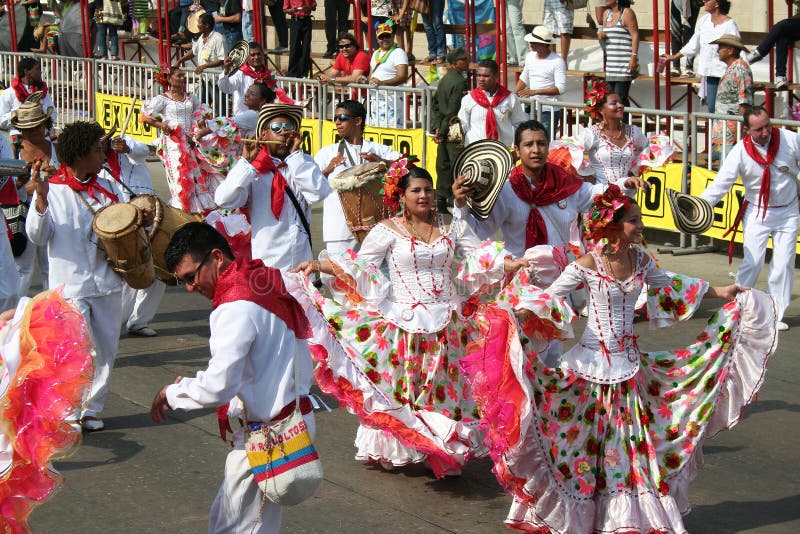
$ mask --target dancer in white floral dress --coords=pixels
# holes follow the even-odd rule
[[[502,281],[505,273],[525,265],[525,260],[511,260],[499,242],[481,242],[463,221],[446,218],[436,212],[432,179],[425,169],[414,168],[395,187],[390,176],[403,164],[395,163],[384,187],[388,198],[396,187],[405,206],[402,215],[379,223],[366,237],[358,254],[352,251],[301,264],[298,269],[308,274],[315,271],[336,275],[331,285],[336,300],[324,299],[307,283],[304,292],[295,296],[305,307],[313,328],[312,353],[318,363],[315,373],[317,384],[358,416],[361,422],[356,438],[357,460],[378,462],[386,468],[427,461],[438,477],[459,470],[469,459],[486,455],[478,429],[478,413],[457,365],[469,341],[479,334],[474,312],[480,305],[479,298]]]
[[[664,273],[641,247],[642,222],[640,208],[612,185],[595,203],[587,218],[587,229],[599,247],[569,265],[545,293],[529,283],[523,270],[497,300],[526,310],[521,329],[505,315],[491,310],[483,316],[488,327],[460,362],[479,406],[497,478],[514,499],[506,524],[517,530],[566,533],[613,532],[684,533],[682,515],[689,512],[688,487],[702,464],[702,442],[739,421],[742,408],[753,400],[764,378],[766,363],[777,345],[775,304],[767,294],[734,286],[713,287],[703,280]],[[649,284],[648,304],[652,328],[691,318],[704,295],[727,299],[690,347],[669,351],[641,352],[633,328],[633,305],[645,281]],[[571,313],[563,298],[581,282],[589,289],[587,327],[579,343],[564,353],[555,369],[543,366],[528,341],[530,336],[571,337],[563,321]],[[521,332],[515,340],[508,332]]]

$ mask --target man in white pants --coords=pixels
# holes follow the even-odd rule
[[[329,180],[346,170],[358,165],[369,162],[379,162],[388,166],[403,155],[383,144],[364,139],[363,134],[366,123],[366,109],[360,102],[353,100],[345,100],[337,105],[333,117],[341,142],[324,147],[317,152],[315,160],[322,172]],[[358,243],[348,228],[339,195],[334,191],[325,198],[323,206],[323,238],[328,253],[341,253],[349,249],[358,250]]]
[[[107,168],[102,173],[109,173],[113,179],[122,184],[123,200],[128,203],[134,195],[154,195],[154,190],[150,174],[146,164],[146,159],[149,154],[149,149],[147,145],[130,137],[112,138],[108,152]],[[122,305],[122,316],[125,321],[128,334],[149,337],[157,336],[157,332],[148,325],[155,315],[165,292],[167,286],[157,278],[151,286],[144,289],[134,289],[126,284],[123,286]]]
[[[768,239],[772,236],[773,252],[768,278],[768,291],[776,301],[778,309],[778,330],[784,331],[790,327],[781,319],[790,303],[793,283],[793,273],[798,232],[798,194],[797,177],[800,172],[800,134],[784,129],[772,128],[766,109],[758,105],[745,111],[743,120],[750,131],[729,152],[713,182],[706,189],[700,196],[713,205],[717,204],[730,189],[737,177],[741,177],[745,190],[745,199],[734,226],[743,225],[744,257],[736,276],[736,284],[745,287],[754,287],[765,258]]]
[[[213,310],[209,318],[211,335],[209,341],[211,356],[207,369],[190,378],[179,377],[175,383],[163,387],[152,401],[151,416],[156,423],[166,420],[166,409],[193,410],[229,404],[228,415],[245,420],[250,424],[278,421],[292,415],[298,395],[304,419],[313,440],[315,429],[314,413],[308,395],[312,377],[312,363],[307,341],[312,331],[302,308],[288,293],[279,270],[265,266],[261,260],[234,259],[227,240],[212,227],[203,223],[189,223],[175,233],[165,253],[167,266],[191,293],[196,291],[213,302]],[[223,480],[210,511],[208,532],[247,533],[278,533],[280,528],[281,507],[264,498],[255,481],[244,450],[245,428],[239,428],[233,434],[233,448],[227,455]]]
[[[84,430],[103,430],[104,422],[97,417],[103,408],[110,381],[110,375],[117,354],[120,331],[122,279],[112,270],[92,228],[94,213],[103,207],[120,201],[123,195],[117,182],[98,175],[106,161],[106,148],[103,144],[105,133],[98,123],[78,121],[65,126],[59,139],[57,154],[61,165],[57,172],[49,181],[37,179],[31,208],[26,219],[26,230],[31,243],[48,246],[49,270],[49,287],[54,288],[63,285],[63,294],[82,314],[87,324],[94,347],[95,372],[87,405],[80,417]],[[33,175],[38,176],[39,164],[34,164]]]

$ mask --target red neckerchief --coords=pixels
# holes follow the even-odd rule
[[[12,80],[11,85],[19,102],[21,103],[25,101],[30,94],[39,91],[43,92],[42,98],[46,97],[48,93],[48,88],[46,83],[42,82],[39,84],[31,84],[31,90],[29,91],[20,80],[18,76],[15,76]]]
[[[541,179],[534,189],[528,178],[524,173],[520,164],[511,171],[509,178],[513,191],[524,202],[530,205],[530,211],[525,231],[525,248],[548,243],[548,236],[545,222],[537,207],[553,204],[568,197],[580,189],[584,182],[580,179],[568,173],[559,167],[546,162],[542,172]]]
[[[225,303],[243,300],[255,303],[284,321],[298,339],[307,339],[311,337],[312,333],[310,324],[302,307],[286,289],[280,270],[265,266],[262,260],[256,259],[238,258],[227,267],[218,277],[212,303],[214,309]]]
[[[120,201],[116,195],[102,187],[97,181],[97,175],[93,175],[90,179],[85,182],[78,181],[67,169],[66,165],[62,164],[55,175],[48,180],[52,184],[65,184],[73,190],[77,192],[87,192],[97,203],[102,201],[96,194],[97,193],[109,199],[115,203]]]
[[[257,71],[251,66],[246,62],[239,70],[249,77],[253,78],[257,82],[265,80],[271,76],[271,72],[266,67],[262,67],[262,71]]]
[[[500,104],[503,100],[511,94],[509,90],[502,86],[499,86],[490,104],[487,95],[483,90],[477,87],[470,92],[470,94],[477,104],[482,107],[488,109],[485,126],[486,135],[488,139],[499,140],[499,135],[497,121],[493,111],[493,108]]]
[[[12,176],[0,176],[0,204],[16,206],[20,203],[19,200],[16,189],[16,179]]]
[[[776,156],[780,146],[780,134],[778,128],[772,127],[771,136],[767,149],[766,159],[761,154],[756,148],[750,135],[745,136],[743,140],[744,147],[748,155],[758,164],[764,166],[758,200],[757,209],[762,210],[762,222],[766,215],[769,204],[770,190],[771,182],[770,167]]]
[[[110,147],[107,150],[107,161],[108,167],[112,175],[115,180],[120,181],[121,177],[121,168],[119,160],[119,154]]]
[[[273,179],[271,191],[271,209],[277,221],[279,219],[284,205],[285,191],[288,185],[286,180],[279,170],[279,168],[285,168],[286,164],[282,162],[276,166],[268,149],[265,145],[252,163],[253,167],[261,174],[273,172]]]

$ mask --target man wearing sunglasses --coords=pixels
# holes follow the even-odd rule
[[[382,163],[387,166],[392,162],[400,158],[402,154],[383,144],[364,139],[363,134],[366,123],[366,108],[357,100],[344,100],[338,104],[335,110],[334,121],[340,141],[320,149],[315,157],[315,161],[326,177],[330,179],[347,169],[364,163],[373,162]],[[348,228],[339,195],[334,193],[327,196],[323,206],[323,239],[329,253],[340,253],[349,249],[358,250],[358,244]]]
[[[212,301],[213,310],[209,318],[211,356],[207,368],[195,377],[181,377],[158,392],[152,403],[151,417],[157,424],[167,419],[167,409],[190,410],[228,405],[227,414],[234,419],[246,420],[249,425],[280,420],[292,415],[298,395],[303,418],[312,437],[315,433],[315,422],[309,392],[312,375],[312,363],[306,339],[311,335],[310,326],[300,305],[288,292],[280,271],[266,267],[260,260],[235,259],[226,239],[212,227],[203,223],[189,223],[176,231],[165,252],[166,267],[184,284],[189,292],[197,292]],[[245,431],[238,423],[225,428],[233,433],[233,439],[221,430],[223,440],[234,443],[226,459],[223,479],[209,514],[209,532],[239,532],[278,533],[282,507],[265,499],[254,479],[244,449]]]
[[[245,142],[241,159],[232,167],[225,180],[215,191],[215,202],[221,207],[227,209],[245,208],[249,210],[252,229],[251,244],[253,258],[259,258],[268,266],[282,269],[289,268],[312,258],[310,227],[311,206],[322,201],[330,192],[327,181],[312,158],[301,151],[302,139],[299,129],[302,118],[302,108],[283,104],[266,104],[260,110],[255,136],[263,143]]]
[[[358,83],[369,74],[370,66],[370,58],[360,47],[354,35],[347,33],[340,35],[338,41],[338,54],[328,74],[320,73],[316,78],[323,83],[337,83],[341,84]]]

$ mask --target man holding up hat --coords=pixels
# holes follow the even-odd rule
[[[717,51],[720,61],[726,64],[727,68],[718,85],[715,109],[715,113],[726,115],[743,115],[746,108],[753,105],[754,98],[753,75],[748,63],[740,57],[742,51],[748,51],[738,36],[731,34],[726,34],[711,43],[719,46]],[[714,121],[712,132],[712,142],[715,152],[720,152],[720,145],[724,144],[732,146],[736,141],[736,121]]]
[[[268,266],[281,269],[292,268],[301,262],[312,258],[310,228],[311,206],[323,200],[331,192],[326,179],[313,159],[301,151],[302,139],[299,129],[302,118],[302,108],[281,104],[266,104],[261,109],[256,131],[257,138],[268,143],[245,142],[241,159],[235,164],[215,193],[215,202],[224,209],[248,208],[252,227],[252,254],[254,259],[260,259]]]
[[[714,207],[740,176],[745,189],[743,202],[731,228],[733,234],[729,251],[729,262],[733,251],[733,239],[741,222],[743,226],[744,257],[736,276],[736,284],[742,287],[754,287],[764,261],[768,239],[772,238],[773,250],[768,279],[769,292],[776,301],[778,316],[778,330],[788,330],[788,325],[781,320],[791,300],[798,228],[798,187],[796,178],[800,172],[800,133],[771,127],[769,113],[761,106],[748,108],[744,113],[744,122],[749,132],[730,151],[713,181],[700,196]]]
[[[521,97],[539,96],[544,97],[551,97],[546,100],[558,102],[558,95],[563,94],[566,89],[566,64],[560,56],[551,51],[550,47],[553,43],[553,33],[546,27],[541,25],[534,28],[530,34],[526,34],[524,38],[529,44],[531,50],[525,58],[525,65],[515,88],[515,93]],[[542,106],[542,122],[546,127],[548,139],[552,139],[560,120],[560,114],[559,109],[552,106]]]
[[[452,167],[463,146],[463,139],[453,138],[449,135],[450,122],[457,119],[461,101],[467,91],[466,74],[468,67],[468,58],[466,52],[463,48],[456,48],[445,57],[450,68],[446,75],[439,81],[436,91],[432,98],[431,121],[435,143],[438,143],[436,166],[437,177],[436,194],[437,210],[441,213],[447,213],[447,208],[452,205]]]

